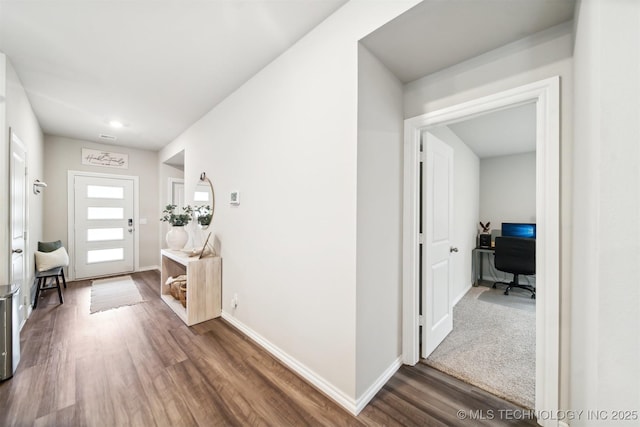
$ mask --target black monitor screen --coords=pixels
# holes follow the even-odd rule
[[[507,237],[536,238],[536,224],[526,223],[502,223],[501,235]]]

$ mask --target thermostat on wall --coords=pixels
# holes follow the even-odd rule
[[[233,205],[239,205],[240,203],[240,196],[238,191],[232,191],[230,194],[230,204]]]

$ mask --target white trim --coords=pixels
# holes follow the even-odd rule
[[[378,378],[367,390],[361,397],[356,400],[356,411],[353,415],[358,415],[375,396],[394,375],[402,365],[402,360],[399,356]]]
[[[417,301],[416,285],[419,280],[418,267],[420,262],[418,250],[421,238],[419,231],[419,188],[420,142],[420,130],[405,120],[404,131],[405,138],[404,157],[403,208],[403,315],[402,360],[404,364],[415,365],[419,359],[419,313]]]
[[[13,128],[9,127],[9,141],[8,145],[9,149],[8,168],[8,184],[9,186],[7,196],[10,201],[12,194],[12,188],[14,181],[14,172],[12,166],[12,159],[14,152],[14,147],[24,152],[24,182],[23,195],[24,199],[23,214],[23,230],[22,277],[18,305],[23,307],[24,315],[20,322],[19,329],[21,331],[31,313],[31,287],[34,277],[30,271],[36,271],[32,264],[31,245],[30,218],[31,178],[29,174],[29,152],[27,147],[13,130]],[[10,282],[14,282],[13,271],[13,210],[8,208],[8,277]],[[18,361],[21,356],[18,354]]]
[[[154,265],[150,266],[140,267],[136,269],[136,272],[152,271],[156,270],[160,270],[160,267],[157,265]]]
[[[182,183],[184,186],[184,180],[185,179],[181,178],[168,177],[168,189],[167,194],[168,198],[167,203],[172,205],[173,201],[173,187],[175,183]]]
[[[100,173],[80,171],[68,170],[68,177],[67,191],[68,199],[67,213],[68,223],[67,249],[69,257],[68,275],[67,279],[71,281],[75,279],[75,233],[74,218],[75,200],[74,181],[76,176],[83,176],[101,178],[124,179],[132,179],[134,186],[133,190],[134,206],[134,225],[135,229],[134,238],[134,264],[133,271],[139,271],[139,225],[139,177],[130,175]]]
[[[452,306],[455,306],[466,294],[472,287],[472,284],[469,284],[459,295],[455,297],[452,303]]]
[[[412,365],[418,362],[419,356],[417,315],[418,309],[418,224],[417,203],[419,148],[421,132],[429,127],[460,121],[492,111],[496,111],[531,102],[536,102],[536,184],[537,256],[536,264],[538,288],[536,298],[536,410],[555,411],[559,410],[559,302],[560,288],[559,237],[560,193],[559,176],[560,134],[560,78],[557,76],[450,107],[405,120],[405,150],[403,236],[403,362]],[[542,420],[545,426],[558,425],[557,420]]]
[[[348,396],[342,391],[338,389],[319,375],[250,328],[229,313],[223,310],[221,317],[270,353],[285,365],[341,406],[351,413],[355,415],[359,412],[358,407],[363,408],[366,404],[360,404],[352,398]]]

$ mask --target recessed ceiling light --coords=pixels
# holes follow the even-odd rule
[[[111,120],[109,123],[110,126],[114,128],[119,128],[123,127],[123,123],[119,121],[115,120]]]

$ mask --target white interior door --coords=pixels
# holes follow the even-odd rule
[[[423,200],[423,226],[424,236],[422,279],[423,316],[424,322],[422,333],[422,357],[426,358],[444,339],[453,330],[453,309],[451,293],[453,270],[450,258],[454,249],[451,242],[453,218],[453,151],[451,147],[428,132],[424,132],[423,137],[425,159],[422,182]]]
[[[10,218],[11,250],[11,261],[10,282],[20,287],[19,291],[13,296],[13,324],[21,327],[26,320],[27,314],[27,305],[25,297],[28,293],[24,285],[26,281],[26,258],[25,253],[27,249],[26,241],[27,237],[27,182],[26,177],[27,167],[26,158],[27,154],[26,148],[18,138],[12,132],[10,146],[11,153],[10,166]],[[17,356],[15,345],[19,343],[19,337],[14,337],[14,365],[19,357],[19,346]]]
[[[182,208],[185,204],[184,179],[170,178],[170,203],[177,206],[177,211],[181,212]]]
[[[74,260],[75,278],[80,279],[134,271],[134,180],[130,178],[112,178],[76,175],[74,181]]]

